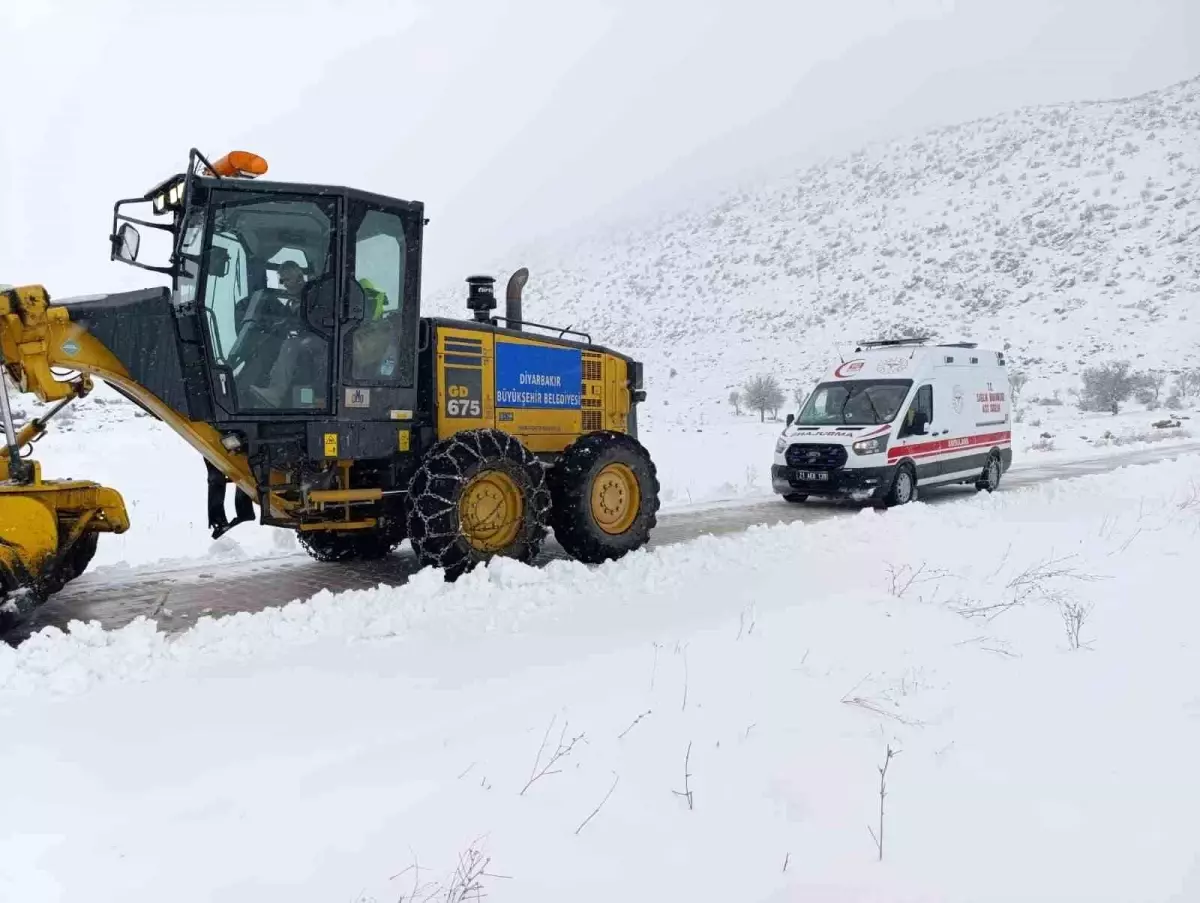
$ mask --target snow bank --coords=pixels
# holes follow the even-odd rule
[[[1193,457],[969,500],[776,527],[645,552],[600,569],[559,562],[539,571],[507,562],[449,585],[427,572],[405,588],[329,596],[271,611],[204,622],[171,641],[142,623],[109,633],[90,626],[47,632],[16,650],[0,650],[0,769],[12,775],[0,813],[0,898],[27,901],[387,901],[425,899],[472,845],[488,860],[479,882],[490,901],[730,900],[942,901],[1189,900],[1200,892],[1194,821],[1200,789],[1189,777],[1200,740],[1200,694],[1194,655],[1200,620],[1188,569],[1200,536],[1200,458]],[[882,862],[867,826],[879,832],[879,773],[889,747],[901,751],[888,766]]]

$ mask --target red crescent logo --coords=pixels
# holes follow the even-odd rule
[[[865,360],[857,359],[848,362],[844,362],[834,371],[834,375],[839,378],[842,378],[853,375],[862,370],[865,365]]]

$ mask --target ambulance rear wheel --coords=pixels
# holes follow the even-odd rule
[[[911,464],[905,462],[898,467],[883,502],[884,507],[893,507],[910,503],[916,498],[917,487],[915,470]]]
[[[801,493],[791,493],[783,495],[784,500],[793,504],[801,504],[807,501],[809,495]]]
[[[994,492],[998,487],[1001,477],[1001,464],[999,455],[993,452],[989,457],[979,480],[975,484],[976,491],[983,491]]]

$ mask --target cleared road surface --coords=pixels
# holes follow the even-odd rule
[[[121,627],[141,615],[157,621],[161,630],[174,633],[188,628],[204,615],[219,616],[242,611],[255,611],[315,595],[322,590],[340,591],[402,584],[419,568],[406,543],[388,558],[377,562],[332,564],[317,562],[301,552],[235,563],[219,562],[183,568],[145,567],[116,574],[102,570],[84,575],[4,638],[15,644],[46,625],[65,627],[70,620],[97,621],[109,628]],[[671,510],[661,515],[651,545],[669,545],[703,536],[736,533],[754,525],[798,521],[816,521],[844,514],[848,506],[814,501],[799,506],[774,499]],[[1200,453],[1200,441],[1062,462],[1016,467],[1004,475],[999,492],[1040,483]],[[962,502],[975,496],[973,487],[953,487],[925,492],[920,501],[933,504]],[[551,540],[543,556],[545,561],[566,556]]]

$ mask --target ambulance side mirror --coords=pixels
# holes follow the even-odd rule
[[[785,427],[790,427],[795,420],[795,414],[789,413],[786,417]]]

